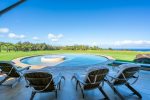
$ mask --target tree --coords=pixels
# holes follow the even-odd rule
[[[4,42],[0,42],[0,53],[2,51],[2,47],[4,44]]]
[[[108,50],[114,50],[112,48],[108,48]]]
[[[4,46],[6,47],[6,51],[9,52],[10,52],[10,51],[12,48],[13,44],[11,43],[5,43]]]
[[[10,50],[19,51],[30,51],[45,50],[98,50],[102,49],[97,46],[89,47],[91,46],[85,45],[79,45],[65,46],[55,46],[44,43],[36,43],[36,44],[29,42],[19,42],[14,44],[12,43],[6,43],[0,42],[0,53],[3,45],[5,47],[4,49],[8,52],[12,51]]]

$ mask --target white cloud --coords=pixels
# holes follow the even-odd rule
[[[97,42],[92,42],[92,46],[97,46],[98,45]]]
[[[0,33],[8,33],[9,31],[9,29],[7,28],[0,28]]]
[[[56,37],[61,38],[63,37],[63,34],[60,34]]]
[[[33,37],[32,39],[37,41],[40,40],[39,37],[35,37],[37,36]]]
[[[49,33],[48,36],[49,39],[55,38],[57,37],[53,34]]]
[[[126,45],[150,45],[150,41],[142,40],[132,41],[134,40],[124,40],[122,41],[117,41],[113,43],[117,46]]]
[[[48,37],[51,41],[56,42],[60,40],[63,36],[63,34],[59,34],[57,35],[50,33],[49,32]]]
[[[21,39],[25,38],[25,35],[18,35],[14,33],[9,33],[8,36],[9,38],[16,39]]]
[[[51,39],[51,41],[56,42],[60,40],[55,38],[53,39]]]

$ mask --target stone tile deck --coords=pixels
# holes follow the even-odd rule
[[[36,94],[34,100],[78,100],[83,100],[80,89],[79,88],[77,92],[75,89],[75,82],[73,81],[71,81],[71,75],[72,77],[73,73],[77,73],[81,74],[84,73],[84,70],[71,70],[52,68],[54,69],[50,69],[51,73],[52,71],[54,75],[56,75],[61,72],[66,78],[65,82],[62,82],[61,89],[58,93],[58,98],[56,99],[55,97],[55,93],[51,92],[49,93]],[[0,86],[0,100],[29,100],[31,93],[31,88],[25,88],[25,83],[26,85],[24,78],[20,83],[16,85],[17,86],[13,88],[5,86]],[[138,90],[141,93],[143,97],[142,100],[150,100],[150,72],[146,71],[141,71],[140,74],[139,80],[133,85],[137,91]],[[96,90],[91,90],[83,92],[85,93],[85,100],[99,100],[103,99],[103,95],[100,93],[98,89],[94,89]],[[118,89],[124,96],[126,100],[138,100],[138,98],[136,96],[132,95],[130,90],[123,86],[119,86]],[[105,91],[108,95],[111,100],[119,100],[118,96],[114,94],[114,93],[109,86],[105,83],[104,88]],[[2,75],[0,78],[1,79],[2,79]]]

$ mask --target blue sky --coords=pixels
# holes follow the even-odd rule
[[[115,48],[150,48],[150,0],[27,0],[27,1],[14,9],[1,16],[0,17],[0,41],[17,43],[16,42],[20,41],[29,41],[34,43],[38,43],[45,42],[49,44],[56,45],[71,45],[78,44],[91,45],[91,46],[95,45],[106,48],[110,47]],[[2,9],[18,0],[0,0],[0,9]]]

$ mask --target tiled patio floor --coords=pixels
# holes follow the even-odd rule
[[[71,77],[73,74],[74,73],[80,73],[78,74],[84,73],[84,70],[70,70],[60,69],[62,70],[57,69],[53,69],[51,70],[55,75],[58,74],[60,71],[66,78],[65,82],[62,82],[61,89],[58,93],[58,97],[57,100],[83,100],[82,97],[80,89],[79,88],[77,92],[75,89],[75,82],[73,81],[71,81]],[[0,100],[29,100],[31,93],[31,89],[29,88],[25,88],[25,83],[26,85],[24,78],[20,83],[16,85],[17,86],[13,88],[5,86],[0,86]],[[146,71],[141,71],[140,74],[139,80],[133,85],[137,91],[138,90],[142,95],[142,100],[150,100],[150,72]],[[103,95],[100,93],[98,89],[94,89],[96,90],[85,91],[85,100],[98,100],[103,99]],[[120,87],[118,87],[118,89],[120,92],[120,93],[124,95],[126,100],[137,100],[139,99],[135,96],[131,94],[131,90],[130,92],[126,87],[122,86]],[[55,93],[51,92],[52,93],[48,93],[36,94],[34,100],[56,100],[55,95]],[[111,100],[119,100],[119,98],[118,98],[107,84],[105,84],[104,87],[105,92],[106,92]],[[2,77],[2,76],[0,77],[1,79]]]

